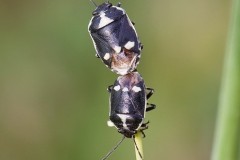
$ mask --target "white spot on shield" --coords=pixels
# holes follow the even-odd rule
[[[103,58],[106,60],[108,60],[110,58],[110,54],[108,53],[106,53]]]
[[[113,6],[112,7],[117,9],[118,10],[122,11],[123,13],[124,15],[125,13],[125,9],[124,11],[121,7]]]
[[[104,15],[107,15],[103,12],[101,13],[100,14],[100,18],[101,16],[100,22],[98,26],[98,28],[101,28],[105,26],[114,21],[114,20],[109,18]]]
[[[128,41],[125,45],[124,47],[129,50],[134,47],[135,43],[134,41],[132,42],[133,41]]]
[[[135,92],[138,92],[142,90],[140,89],[142,88],[135,86],[131,89]]]
[[[130,90],[126,87],[125,87],[121,90],[124,92],[128,92]]]
[[[125,129],[129,129],[128,128],[126,124],[126,121],[129,116],[127,115],[122,114],[118,114],[118,115],[120,118],[123,124],[123,126]]]
[[[121,90],[120,89],[120,85],[116,85],[118,86],[114,86],[114,90],[117,91]]]
[[[110,120],[108,120],[107,123],[108,126],[111,127],[115,126],[113,122]]]
[[[114,49],[116,53],[120,53],[121,51],[121,47],[119,46],[114,46],[114,48],[112,49]]]

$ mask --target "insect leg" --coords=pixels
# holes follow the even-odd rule
[[[147,105],[146,112],[150,111],[156,108],[156,105],[155,104],[151,104],[147,103]]]
[[[100,58],[100,57],[97,53],[95,54],[96,58]]]
[[[117,7],[120,7],[121,5],[120,1],[119,3],[118,1]]]
[[[147,99],[149,99],[152,95],[154,93],[154,89],[150,88],[146,88],[147,91],[148,89],[149,93],[147,93]]]
[[[108,86],[107,90],[110,94],[111,93],[113,86],[114,85],[110,85],[111,86]]]

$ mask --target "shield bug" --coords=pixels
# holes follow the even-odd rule
[[[119,133],[123,134],[123,139],[116,145],[112,151],[107,154],[104,159],[105,159],[118,147],[125,137],[133,139],[136,148],[138,148],[136,144],[134,135],[140,130],[145,138],[144,130],[148,128],[147,124],[150,122],[144,123],[145,113],[157,107],[153,104],[146,103],[147,101],[152,95],[154,90],[151,88],[146,88],[144,82],[143,78],[141,76],[138,72],[131,72],[131,73],[118,77],[114,84],[108,87],[108,90],[110,94],[110,110],[109,115],[110,119],[108,122],[108,126],[115,126],[118,130]],[[140,157],[142,157],[140,154],[139,152]]]
[[[92,39],[96,52],[96,56],[102,60],[108,68],[120,75],[124,75],[135,70],[139,62],[140,56],[140,52],[142,49],[142,45],[140,42],[133,24],[126,13],[124,9],[120,7],[120,2],[115,6],[108,2],[104,2],[104,3],[96,7],[96,8],[92,13],[93,17],[92,17],[88,26],[88,30]]]
[[[114,85],[108,87],[108,91],[110,92],[110,113],[109,111],[110,121],[108,121],[108,126],[114,126],[119,130],[117,131],[125,136],[125,137],[130,138],[138,131],[142,131],[147,128],[147,123],[143,123],[145,116],[145,112],[149,111],[155,108],[155,104],[148,104],[147,101],[152,95],[154,90],[150,88],[146,88],[143,79],[138,72],[132,72],[128,74],[121,76],[115,81]]]

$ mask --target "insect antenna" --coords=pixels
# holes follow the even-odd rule
[[[140,152],[135,140],[135,136],[133,136],[133,138],[134,144],[138,152],[138,153],[142,160],[143,160],[143,157],[141,153]]]
[[[95,7],[99,6],[92,0],[90,0]]]
[[[116,150],[123,141],[125,138],[125,136],[123,136],[123,137],[111,151],[109,151],[105,157],[100,160],[105,160]]]

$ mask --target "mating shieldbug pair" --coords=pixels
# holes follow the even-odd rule
[[[139,130],[145,135],[142,131],[148,128],[147,123],[144,123],[145,113],[155,108],[155,104],[148,104],[147,101],[153,93],[153,89],[145,87],[144,81],[140,74],[136,70],[140,57],[140,53],[143,47],[139,40],[135,29],[124,9],[120,7],[120,2],[115,6],[108,2],[106,2],[98,6],[93,2],[96,7],[92,14],[93,16],[89,24],[88,29],[96,51],[96,56],[102,60],[108,68],[109,68],[114,72],[120,75],[113,85],[108,87],[108,91],[110,94],[110,108],[108,125],[117,127],[119,133],[123,134],[123,138],[115,148],[122,142],[125,137],[133,139],[136,146],[134,136]],[[112,152],[113,150],[103,158],[106,159]]]

